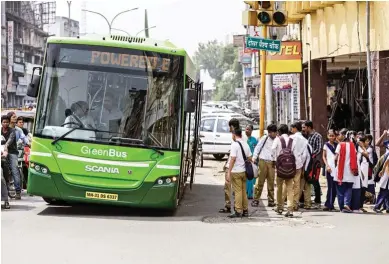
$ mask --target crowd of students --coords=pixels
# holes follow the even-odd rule
[[[389,131],[385,130],[376,145],[385,147],[385,154],[379,157],[376,153],[372,135],[366,135],[361,132],[356,132],[345,129],[338,131],[332,130],[328,131],[326,143],[320,134],[314,130],[312,121],[298,122],[294,123],[289,127],[284,124],[277,126],[272,124],[267,127],[267,133],[258,140],[251,136],[252,126],[247,126],[244,136],[237,119],[231,119],[229,123],[233,141],[231,145],[230,154],[225,166],[225,183],[224,187],[225,199],[225,207],[219,210],[220,213],[229,213],[231,218],[248,216],[248,200],[252,199],[251,205],[258,208],[265,181],[267,185],[268,206],[273,208],[279,215],[284,213],[285,200],[287,204],[285,217],[293,217],[293,213],[303,208],[307,210],[314,209],[321,209],[325,211],[340,211],[346,213],[368,212],[363,206],[367,203],[374,204],[374,213],[389,212]],[[327,189],[326,200],[322,209],[321,200],[322,195],[319,176],[325,176],[327,181]],[[248,161],[258,167],[258,173],[253,180],[247,180],[248,172],[247,167]],[[312,206],[311,193],[313,188],[315,198]],[[234,210],[232,210],[231,193],[234,197]],[[376,186],[380,188],[376,196]],[[336,199],[339,209],[335,208]],[[275,200],[275,185],[277,189]]]

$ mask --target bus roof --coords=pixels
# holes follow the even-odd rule
[[[186,62],[186,74],[194,81],[196,81],[196,70],[193,62],[185,50],[181,48],[179,48],[168,40],[163,41],[150,38],[138,37],[127,36],[119,35],[102,35],[93,34],[89,35],[75,37],[49,37],[46,43],[67,44],[75,44],[95,46],[104,46],[111,47],[128,48],[141,50],[145,50],[157,52],[174,55],[185,56]]]

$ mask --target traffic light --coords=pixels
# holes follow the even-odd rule
[[[247,26],[264,26],[283,27],[287,26],[288,22],[287,17],[287,12],[283,9],[281,5],[273,1],[245,1],[243,2],[250,6],[250,10],[243,11],[243,17],[242,15],[243,20],[242,24]]]
[[[259,26],[264,25],[276,27],[282,27],[287,26],[287,15],[286,11],[285,11],[280,8],[279,4],[273,1],[258,1],[259,9],[257,17],[258,19],[258,24]]]

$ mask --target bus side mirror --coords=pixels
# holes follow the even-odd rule
[[[185,89],[184,96],[184,111],[188,113],[192,113],[195,112],[196,104],[196,90],[192,89]]]
[[[35,98],[37,97],[39,91],[40,77],[42,69],[41,67],[34,67],[32,72],[32,76],[30,84],[28,85],[27,94],[29,96]],[[37,70],[39,71],[39,75],[35,75],[35,70]]]

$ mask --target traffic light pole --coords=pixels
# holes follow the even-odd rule
[[[261,138],[264,134],[265,122],[265,117],[266,99],[265,95],[266,87],[266,52],[265,50],[261,50],[259,60],[260,60],[261,78],[260,102],[260,114],[259,119],[260,124],[260,129],[259,133]],[[266,25],[265,24],[262,28],[262,38],[267,39],[267,35],[268,29]]]

